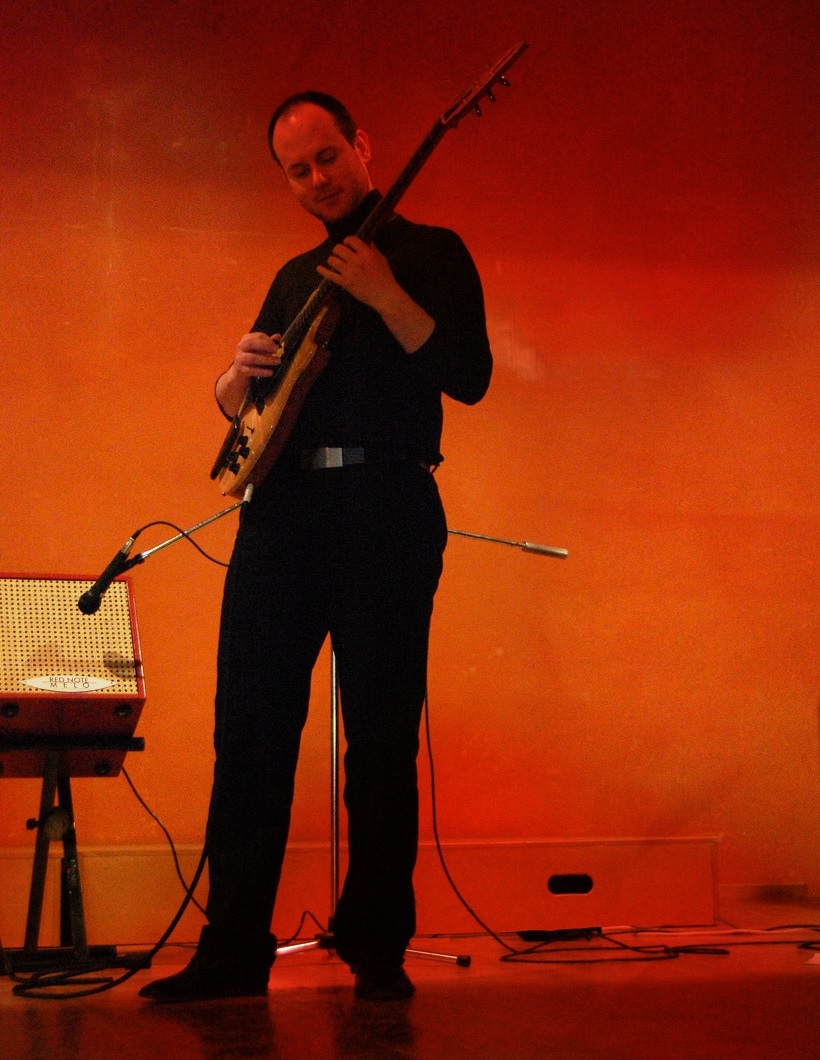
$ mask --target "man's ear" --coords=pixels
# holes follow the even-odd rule
[[[359,155],[363,163],[366,164],[370,161],[371,154],[368,137],[363,130],[358,129],[355,137],[353,146]]]

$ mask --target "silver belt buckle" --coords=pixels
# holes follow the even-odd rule
[[[351,464],[362,464],[365,459],[365,450],[361,447],[321,447],[314,449],[301,451],[299,466],[303,469],[312,470],[319,470],[341,468]]]
[[[337,447],[320,447],[315,449],[303,451],[300,462],[302,468],[310,470],[321,470],[335,468],[340,468],[344,466],[344,449]]]
[[[344,452],[342,448],[335,447],[326,447],[317,452],[317,457],[319,457],[318,466],[324,469],[339,468],[344,466]]]

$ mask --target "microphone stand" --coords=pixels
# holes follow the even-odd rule
[[[331,914],[328,923],[328,931],[316,934],[312,940],[290,943],[277,947],[277,956],[301,952],[318,948],[333,949],[333,920],[340,896],[340,828],[339,824],[340,784],[339,752],[340,694],[335,653],[331,652],[331,706],[330,745],[331,767],[331,844],[330,859]],[[449,534],[517,548],[529,553],[563,559],[568,556],[568,549],[497,537],[448,528]],[[470,967],[471,956],[463,954],[449,954],[409,948],[405,952],[407,956],[420,957],[455,964],[460,967]]]

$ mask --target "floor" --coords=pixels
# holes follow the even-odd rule
[[[315,949],[280,956],[273,970],[269,997],[162,1007],[140,999],[136,992],[149,978],[169,974],[187,962],[187,950],[170,946],[155,956],[151,967],[100,993],[70,998],[59,995],[96,989],[96,982],[49,987],[45,999],[15,996],[13,977],[0,977],[0,1056],[5,1060],[144,1060],[212,1060],[230,1058],[425,1060],[468,1057],[472,1060],[625,1060],[694,1058],[698,1060],[808,1060],[820,1056],[820,905],[753,901],[722,909],[725,923],[717,928],[614,934],[610,937],[551,942],[524,960],[501,960],[507,949],[488,937],[416,940],[418,947],[470,958],[469,966],[413,955],[406,964],[418,992],[410,1002],[364,1002],[353,999],[349,972],[330,951]],[[504,943],[525,949],[530,945],[511,935]],[[114,969],[104,973],[114,980],[129,973]]]

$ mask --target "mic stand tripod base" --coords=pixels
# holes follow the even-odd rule
[[[295,942],[287,943],[281,946],[277,946],[276,951],[277,957],[297,953],[304,952],[316,949],[321,949],[331,951],[335,951],[334,935],[331,931],[317,933],[312,940],[308,940],[301,942]]]
[[[459,967],[469,967],[471,964],[471,956],[466,954],[452,954],[408,948],[405,952],[407,956],[438,961],[444,963],[452,963]]]
[[[335,949],[333,934],[324,932],[316,935],[313,940],[289,943],[277,948],[276,953],[278,957],[319,949],[331,951]],[[420,958],[453,964],[459,967],[468,967],[472,964],[470,955],[441,953],[411,948],[407,948],[404,954],[408,957]]]

